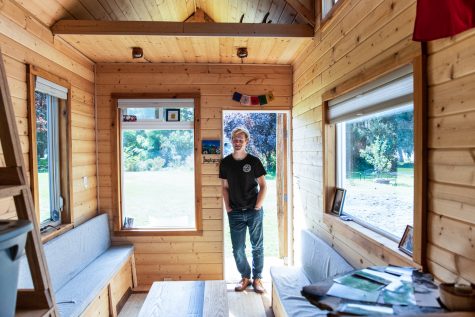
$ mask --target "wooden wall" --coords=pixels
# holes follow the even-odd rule
[[[0,46],[7,73],[8,82],[11,94],[23,151],[25,163],[28,164],[28,157],[30,145],[28,139],[27,102],[27,64],[34,65],[71,82],[72,94],[72,178],[74,191],[71,196],[72,204],[73,222],[79,223],[95,215],[97,211],[96,166],[94,91],[94,64],[90,61],[77,53],[64,42],[59,39],[54,39],[50,31],[22,9],[9,0],[0,1]],[[9,199],[0,200],[0,219],[16,217],[13,201]],[[89,187],[84,189],[82,177],[87,176],[89,180]],[[3,156],[0,151],[0,166],[4,166]]]
[[[368,72],[382,65],[386,67],[405,64],[420,53],[420,45],[411,40],[415,15],[416,0],[345,0],[339,12],[316,35],[315,41],[294,62],[293,135],[294,210],[296,217],[303,219],[303,224],[328,241],[355,266],[390,263],[395,264],[411,264],[410,258],[396,251],[397,247],[385,247],[370,235],[365,237],[349,226],[339,223],[330,223],[322,211],[323,177],[321,106],[323,93],[350,79],[364,77]],[[465,279],[475,282],[475,233],[473,229],[475,222],[475,150],[475,89],[475,31],[469,31],[452,40],[440,40],[429,45],[429,141],[429,166],[428,255],[428,268],[440,280],[453,281],[458,270]]]
[[[272,90],[276,99],[263,109],[290,109],[292,92],[292,75],[290,66],[261,66],[182,64],[97,64],[97,71],[98,145],[99,153],[99,211],[106,211],[112,215],[117,209],[112,200],[111,175],[111,129],[113,104],[110,97],[112,93],[201,93],[201,138],[222,139],[222,109],[244,109],[231,98],[234,91],[256,96]],[[203,164],[201,177],[202,181],[203,221],[203,236],[195,236],[113,237],[114,242],[132,242],[135,246],[135,255],[139,287],[147,288],[154,281],[170,278],[174,280],[223,279],[223,215],[221,191],[217,164]],[[254,110],[261,107],[245,107]]]
[[[429,93],[429,161],[428,266],[441,280],[452,281],[459,275],[465,280],[475,283],[475,117],[475,30],[471,29],[451,39],[443,39],[429,43],[428,75]]]

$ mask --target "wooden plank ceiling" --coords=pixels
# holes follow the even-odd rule
[[[312,24],[314,20],[313,0],[51,0],[33,1],[13,0],[30,12],[46,26],[50,28],[60,20],[141,21],[170,21],[177,22],[192,21],[197,9],[205,12],[207,21],[211,20],[217,23],[239,23],[242,18],[242,23],[298,24]],[[79,33],[75,34],[62,34],[58,35],[94,62],[141,62],[218,63],[291,64],[300,51],[311,41],[311,37],[287,37],[221,36],[137,35],[86,35]],[[144,49],[144,58],[132,59],[131,49],[138,46]],[[236,56],[236,49],[243,46],[248,48],[249,56],[243,60]]]

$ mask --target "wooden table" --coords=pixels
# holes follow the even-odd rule
[[[202,317],[221,316],[226,317],[229,315],[226,285],[225,281],[221,280],[215,281],[176,281],[154,282],[139,313],[139,317],[164,316],[172,316],[176,317],[185,316]]]

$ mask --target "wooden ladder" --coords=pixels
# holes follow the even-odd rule
[[[38,222],[35,214],[31,191],[26,178],[27,173],[23,161],[21,146],[6,75],[2,52],[0,51],[0,138],[5,163],[5,167],[0,167],[0,199],[13,197],[18,219],[23,219],[31,221],[34,229],[28,233],[25,249],[34,287],[32,290],[19,290],[17,297],[17,316],[25,315],[30,316],[58,316],[52,291],[50,287],[51,284],[44,255],[42,243],[40,238]]]

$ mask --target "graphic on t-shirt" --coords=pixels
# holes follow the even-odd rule
[[[249,164],[245,164],[243,167],[243,171],[246,172],[246,173],[251,171],[251,165]]]

